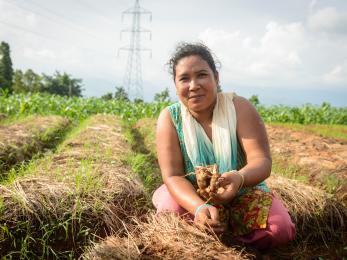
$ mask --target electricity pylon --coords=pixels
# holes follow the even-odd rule
[[[150,38],[151,40],[151,32],[148,30],[141,27],[141,15],[149,15],[149,19],[151,22],[152,16],[151,12],[141,7],[140,8],[139,0],[136,0],[134,6],[122,12],[122,22],[125,15],[132,15],[132,26],[129,28],[121,30],[120,34],[120,38],[122,38],[122,33],[126,32],[130,33],[130,42],[128,46],[123,47],[119,48],[118,53],[122,50],[129,51],[128,58],[123,83],[124,87],[128,94],[132,98],[143,99],[142,75],[141,58],[141,51],[148,51],[151,53],[150,49],[141,47],[141,33],[149,33]]]

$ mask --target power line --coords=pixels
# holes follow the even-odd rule
[[[32,34],[38,37],[44,38],[55,42],[55,43],[59,42],[61,44],[65,45],[67,44],[59,39],[60,38],[45,35],[28,29],[21,26],[15,25],[2,20],[0,20],[0,23],[13,28],[16,30],[22,31],[23,32]],[[104,53],[96,51],[93,49],[87,48],[83,46],[74,46],[77,47],[82,48],[91,52],[95,53],[99,55],[101,54],[102,55],[108,56],[111,54],[107,53]]]
[[[22,6],[17,3],[16,4],[9,0],[3,0],[5,1],[10,5],[23,10],[37,15],[43,17],[60,26],[62,26],[60,22],[58,22],[60,21],[55,19],[50,16],[40,13],[34,10],[27,7]],[[81,30],[74,28],[69,27],[69,29],[74,29],[76,31],[81,32]],[[84,34],[86,33],[82,31],[83,35]],[[93,38],[95,38],[94,36]]]
[[[115,23],[101,12],[100,9],[96,9],[95,6],[90,5],[90,4],[85,1],[81,2],[81,0],[74,1],[75,5],[76,3],[84,7],[82,8],[88,9],[104,19],[109,25],[114,26],[115,24]],[[86,8],[87,7],[89,8]]]
[[[39,37],[45,38],[53,41],[61,41],[57,38],[41,34],[36,32],[20,26],[12,24],[2,20],[0,20],[0,23],[18,30],[33,34]]]
[[[29,0],[32,4],[44,11],[62,19],[61,21],[73,27],[68,29],[73,29],[83,33],[84,34],[89,36],[90,37],[99,41],[100,40],[100,36],[98,36],[85,29],[85,28],[76,23],[68,17],[54,11],[48,8],[33,1]],[[22,5],[18,5],[18,3],[14,3],[10,0],[5,0],[6,2],[11,4],[12,5],[22,9],[36,14],[40,16],[42,16],[49,17],[48,19],[56,23],[57,23],[57,20],[53,19],[50,17],[41,13],[33,10],[31,8],[23,7]],[[62,25],[59,22],[58,23],[58,25]]]

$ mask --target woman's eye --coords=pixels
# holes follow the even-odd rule
[[[184,82],[188,80],[188,78],[184,77],[179,79],[181,80],[180,81]]]
[[[202,77],[204,77],[208,75],[204,73],[203,73],[202,73],[197,76]]]

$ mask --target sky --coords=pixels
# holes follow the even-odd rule
[[[141,54],[143,89],[143,96],[146,101],[152,101],[154,95],[167,87],[173,100],[177,99],[175,92],[175,86],[166,64],[179,42],[203,42],[211,49],[221,64],[220,71],[221,86],[224,91],[233,91],[242,96],[258,95],[261,103],[266,105],[281,104],[293,106],[309,103],[319,105],[324,101],[336,106],[347,106],[347,0],[293,0],[289,1],[267,0],[258,1],[254,0],[178,0],[174,1],[140,0],[140,5],[152,13],[152,19],[147,15],[141,16],[141,26],[151,31],[152,37],[147,33],[141,34],[141,45],[152,50]],[[131,27],[132,17],[127,15],[122,18],[122,12],[133,6],[136,0],[73,0],[0,0],[0,41],[9,42],[14,69],[32,69],[38,73],[52,74],[56,71],[65,72],[76,78],[83,79],[84,97],[99,96],[115,91],[116,86],[123,86],[128,53],[118,49],[128,46],[130,39],[129,34],[120,32]]]

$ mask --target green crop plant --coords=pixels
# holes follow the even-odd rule
[[[281,105],[277,105],[266,107],[262,105],[257,106],[257,109],[264,121],[268,123],[276,122],[285,123],[312,124],[328,124],[347,125],[347,107],[338,108],[330,106],[328,103],[324,103],[320,106],[310,104],[306,104],[300,107],[292,107]]]
[[[106,100],[98,98],[76,98],[78,97],[68,98],[59,96],[35,93],[36,94],[19,94],[7,96],[0,96],[0,112],[11,118],[36,114],[41,115],[59,115],[67,117],[74,120],[82,120],[93,114],[110,114],[117,115],[124,120],[134,122],[141,118],[157,116],[159,113],[168,103],[152,103],[138,102],[136,103],[119,100]]]
[[[34,93],[36,94],[17,94],[8,96],[0,95],[0,113],[4,114],[9,117],[20,117],[34,114],[43,115],[51,115],[51,114],[64,116],[74,120],[79,120],[84,119],[93,114],[111,114],[119,116],[122,119],[134,123],[140,119],[147,117],[152,118],[158,116],[161,110],[169,104],[168,102],[154,102],[150,103],[142,102],[132,102],[113,99],[109,100],[98,98],[81,98],[75,97],[69,98],[46,94]],[[300,107],[293,107],[282,105],[275,105],[271,106],[257,105],[256,107],[265,122],[274,122],[308,124],[330,124],[347,125],[347,107],[333,107],[328,103],[325,102],[319,105],[306,104]]]

